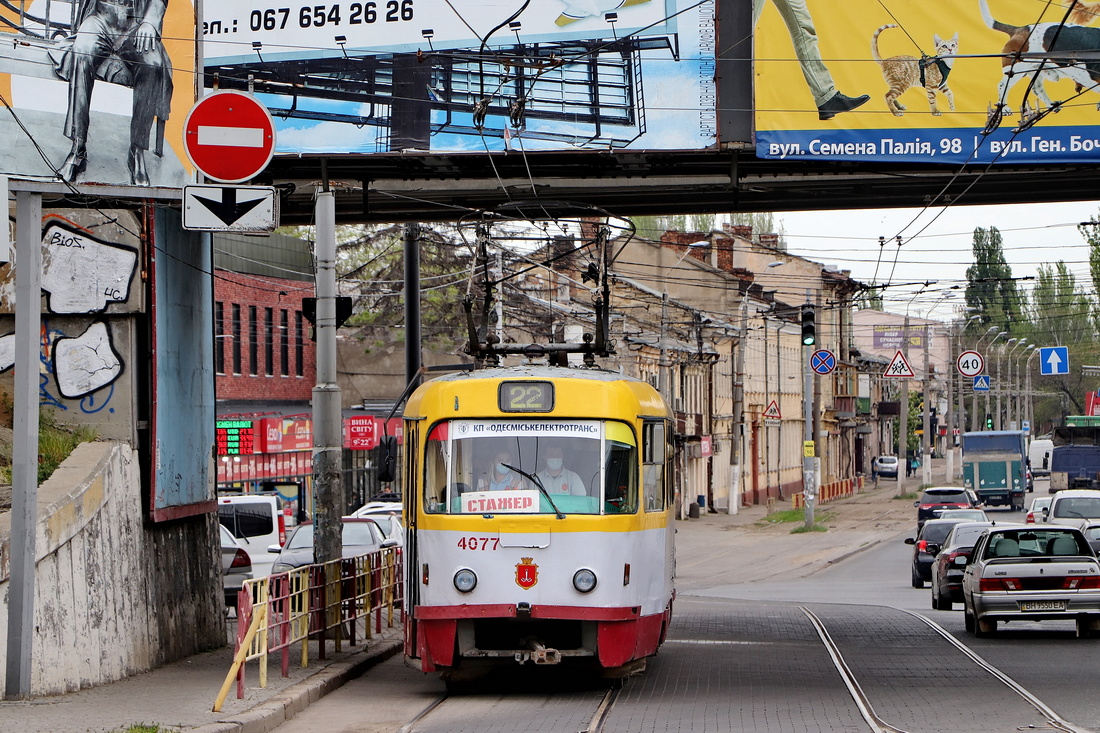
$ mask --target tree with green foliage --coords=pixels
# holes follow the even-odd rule
[[[1084,410],[1084,393],[1094,387],[1095,378],[1086,378],[1081,375],[1080,365],[1100,363],[1100,346],[1096,342],[1096,330],[1093,315],[1096,305],[1096,300],[1078,286],[1074,275],[1063,260],[1051,265],[1039,265],[1036,284],[1031,296],[1030,319],[1030,338],[1038,346],[1067,346],[1071,367],[1070,374],[1043,377],[1043,386],[1062,394],[1072,414],[1082,414]]]
[[[981,317],[972,321],[972,330],[983,331],[989,326],[997,326],[1008,333],[1015,333],[1020,326],[1026,305],[1026,297],[1018,288],[1004,255],[1001,235],[995,226],[987,229],[978,227],[974,231],[972,247],[975,263],[966,270],[967,282],[965,296],[967,305]]]
[[[345,325],[352,335],[368,344],[367,349],[404,342],[404,225],[337,226],[337,276],[340,293],[354,297],[352,316]],[[425,344],[447,349],[465,342],[466,326],[461,304],[465,291],[471,259],[470,249],[453,230],[446,227],[433,228],[421,226],[419,240],[421,283],[421,332]],[[295,234],[311,240],[313,232],[309,227]]]

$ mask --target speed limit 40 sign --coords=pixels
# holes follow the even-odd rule
[[[984,357],[976,351],[965,351],[958,356],[957,363],[957,369],[960,374],[966,377],[972,377],[977,376],[983,373],[985,365]]]

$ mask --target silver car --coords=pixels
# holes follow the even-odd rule
[[[243,587],[245,581],[253,578],[251,559],[248,553],[239,545],[237,541],[224,525],[219,525],[221,549],[223,586],[226,606],[232,608],[237,608],[238,593]]]
[[[1078,637],[1086,637],[1093,631],[1100,630],[1100,563],[1082,532],[1074,527],[1054,525],[996,524],[979,538],[964,571],[962,585],[966,630],[980,637],[994,633],[998,623],[1016,620],[1038,621],[1054,619],[1075,620]]]

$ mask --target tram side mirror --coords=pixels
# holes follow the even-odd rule
[[[386,483],[393,482],[396,477],[396,469],[398,446],[396,437],[392,436],[382,436],[379,441],[380,458],[377,473],[377,477],[380,482]]]

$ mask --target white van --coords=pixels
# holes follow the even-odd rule
[[[220,523],[229,530],[251,557],[254,578],[262,578],[270,574],[276,555],[267,551],[270,545],[284,545],[286,540],[286,526],[284,514],[280,511],[278,497],[274,494],[243,494],[218,497],[218,511]]]
[[[1028,452],[1028,457],[1030,462],[1030,466],[1033,476],[1047,476],[1050,472],[1050,466],[1053,443],[1052,439],[1034,439],[1030,441]]]

